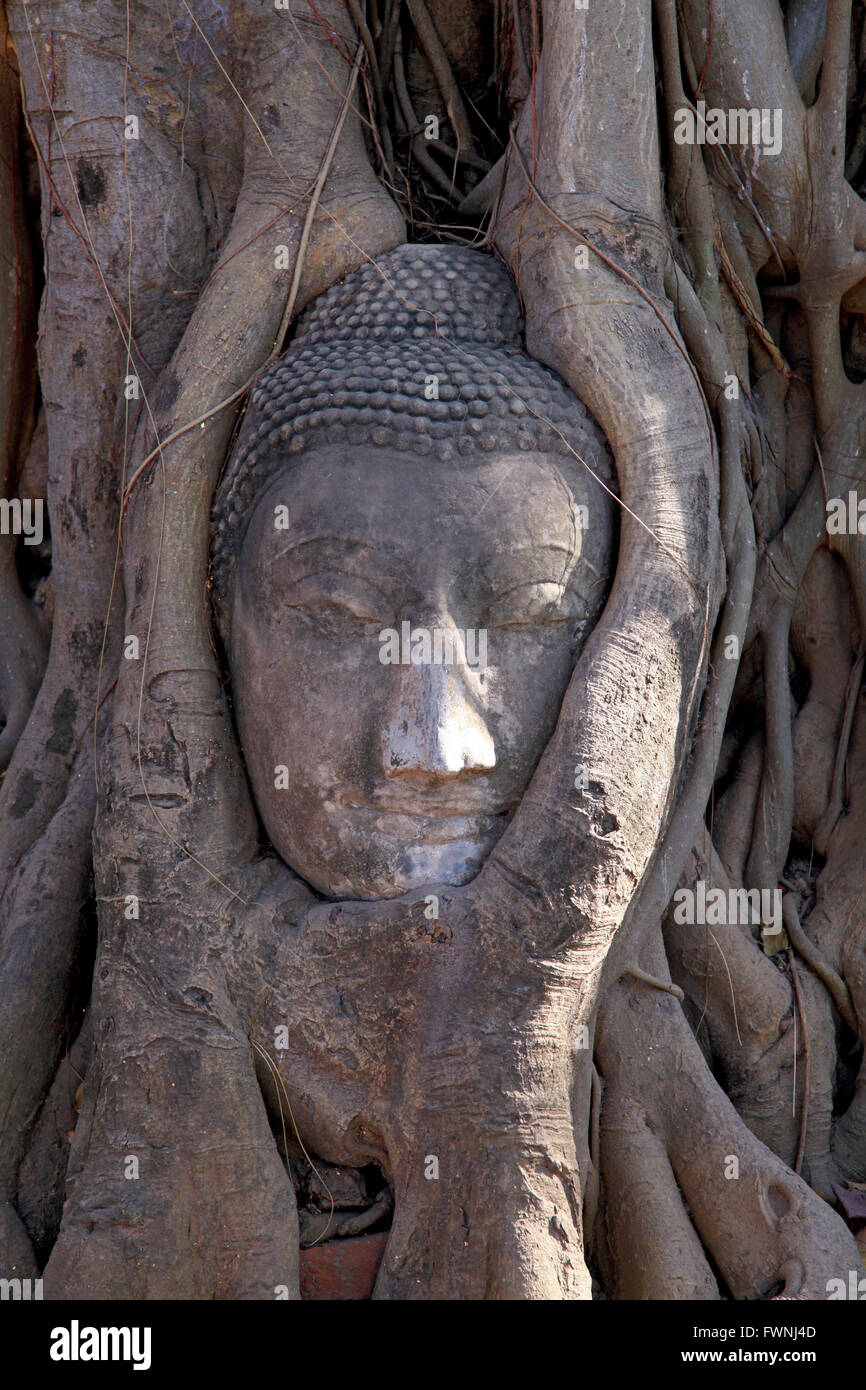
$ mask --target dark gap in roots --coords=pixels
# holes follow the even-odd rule
[[[784,286],[786,292],[799,284],[799,274],[784,247],[778,247],[785,270],[784,276],[772,252],[768,261],[756,274],[756,279],[762,298],[766,295],[769,300],[768,313],[772,314],[779,311],[780,303],[783,311],[791,301],[774,295],[774,288]]]
[[[783,872],[786,882],[801,895],[800,917],[805,922],[815,905],[817,892],[817,880],[826,863],[826,857],[818,852],[811,844],[792,838]]]
[[[363,83],[359,84],[365,116],[372,127],[363,130],[370,160],[406,220],[408,239],[413,242],[478,242],[486,214],[458,211],[462,199],[476,187],[507,147],[510,118],[507,93],[515,56],[514,20],[506,8],[499,24],[491,0],[481,0],[474,13],[476,33],[473,43],[450,24],[446,13],[431,16],[445,50],[450,77],[464,104],[473,146],[456,163],[451,153],[459,146],[439,85],[407,7],[402,6],[397,24],[399,39],[386,60],[385,39],[393,4],[379,0],[370,22],[382,80],[380,96],[375,96],[369,62]],[[387,147],[391,146],[393,181],[384,161]]]
[[[834,1119],[844,1114],[854,1099],[863,1056],[863,1047],[858,1038],[846,1024],[841,1023],[838,1038],[837,1055],[833,1086],[833,1108],[832,1112]]]
[[[840,337],[844,369],[847,379],[856,385],[866,380],[866,315],[847,313],[840,305]]]
[[[715,1061],[713,1055],[706,1010],[687,994],[680,1004],[706,1063],[711,1072],[715,1075]]]
[[[781,1279],[776,1281],[761,1297],[760,1301],[769,1301],[775,1298],[782,1293],[785,1287],[785,1280]]]
[[[393,1215],[393,1195],[379,1163],[371,1162],[360,1167],[328,1162],[313,1152],[298,1135],[284,1094],[279,1094],[272,1076],[265,1064],[259,1063],[257,1073],[273,1138],[282,1163],[292,1182],[297,1200],[302,1248],[321,1244],[328,1240],[354,1238],[355,1233],[337,1234],[338,1227],[349,1218],[362,1216],[380,1199],[381,1213],[357,1234],[376,1234],[390,1229]],[[312,1228],[313,1238],[326,1226],[331,1227],[324,1236],[304,1240],[304,1233]],[[329,1217],[333,1199],[333,1215],[328,1222],[320,1219]]]
[[[799,712],[805,704],[808,697],[811,685],[811,679],[807,669],[797,657],[791,653],[789,671],[789,678],[791,693]]]
[[[707,824],[710,826],[714,805],[737,779],[741,766],[742,757],[753,734],[763,729],[764,723],[763,711],[755,699],[747,698],[731,713],[728,726],[725,732],[725,739],[732,747],[724,768],[714,783],[713,795],[709,800],[706,815]]]
[[[38,544],[27,544],[24,535],[18,537],[16,552],[16,562],[19,581],[23,594],[38,606],[44,608],[46,596],[47,582],[52,570],[52,549],[50,520],[47,501],[42,503],[43,533]]]
[[[21,154],[22,179],[24,199],[24,215],[28,233],[33,271],[33,286],[35,307],[38,312],[45,286],[45,248],[43,240],[41,222],[42,209],[41,176],[38,159],[22,118],[20,123],[19,146]]]
[[[370,1163],[358,1168],[328,1163],[315,1155],[292,1158],[287,1166],[294,1186],[298,1207],[302,1247],[310,1247],[331,1240],[354,1239],[356,1234],[374,1234],[390,1230],[393,1211],[393,1199],[387,1180],[378,1164]],[[341,1225],[348,1219],[361,1218],[377,1204],[384,1207],[380,1214],[360,1231],[347,1233],[341,1231]]]
[[[92,882],[89,894],[80,911],[80,927],[79,944],[71,976],[66,1035],[68,1049],[80,1033],[91,997],[98,936],[98,919]]]
[[[863,197],[863,180],[866,175],[866,77],[858,64],[854,64],[857,69],[856,81],[849,83],[846,118],[846,153],[845,178]],[[862,54],[866,29],[866,8],[861,0],[855,0],[852,15],[852,54]]]

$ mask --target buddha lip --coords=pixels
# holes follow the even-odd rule
[[[372,805],[354,801],[344,796],[341,803],[353,809],[366,811],[372,814],[400,816],[427,821],[446,821],[450,820],[473,821],[495,820],[507,814],[506,810],[472,808],[446,809],[431,807],[425,810],[411,809],[398,805]]]
[[[495,841],[504,828],[506,814],[476,811],[468,812],[411,812],[390,807],[370,806],[343,798],[342,805],[375,818],[375,832],[379,835],[417,850],[425,846],[430,847],[463,844],[474,853],[481,852]]]

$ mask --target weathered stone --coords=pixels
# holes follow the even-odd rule
[[[309,309],[288,352],[258,385],[216,501],[215,583],[232,672],[233,703],[250,781],[265,830],[283,860],[319,892],[333,898],[387,899],[431,883],[462,884],[474,877],[506,827],[552,734],[577,653],[599,614],[613,568],[615,531],[611,496],[592,474],[611,479],[609,452],[596,425],[565,384],[523,351],[517,295],[505,269],[491,258],[461,247],[404,247],[348,277]],[[410,652],[394,658],[385,644],[408,628]],[[260,440],[259,412],[276,404]],[[388,328],[387,343],[371,337],[374,328]],[[413,294],[432,310],[415,315]]]

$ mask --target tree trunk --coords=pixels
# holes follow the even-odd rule
[[[0,1132],[0,1269],[43,1274],[50,1298],[300,1298],[300,1246],[323,1210],[336,1247],[387,1230],[376,1299],[820,1298],[861,1263],[845,1192],[866,1179],[864,878],[866,553],[859,523],[866,413],[866,8],[859,2],[591,0],[588,6],[382,0],[169,5],[6,0],[0,112],[4,129],[3,496],[45,503],[51,545],[0,536],[0,1033],[4,1061]],[[506,262],[521,296],[527,352],[560,376],[601,426],[615,462],[619,552],[607,601],[575,664],[554,731],[505,833],[471,882],[426,890],[383,901],[325,900],[268,848],[238,744],[210,596],[211,502],[253,385],[284,349],[294,319],[330,286],[405,242],[463,242]],[[730,902],[763,892],[761,920],[684,910],[716,889]],[[707,138],[713,111],[753,134]]]

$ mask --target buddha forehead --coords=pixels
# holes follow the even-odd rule
[[[441,461],[383,448],[330,448],[317,449],[297,460],[288,460],[257,503],[243,549],[241,567],[256,570],[256,582],[266,581],[277,565],[336,562],[349,556],[356,562],[372,561],[395,570],[434,576],[464,555],[480,578],[498,561],[515,568],[536,565],[547,550],[549,565],[564,575],[580,554],[581,538],[589,523],[588,480],[577,470],[563,467],[562,460],[539,454],[500,454]]]
[[[306,310],[287,353],[257,382],[215,500],[214,575],[219,619],[226,622],[240,552],[254,511],[274,479],[287,473],[287,457],[303,465],[295,476],[312,508],[338,506],[336,494],[327,490],[342,451],[366,457],[365,477],[348,469],[343,481],[352,497],[365,487],[364,511],[371,527],[382,526],[402,499],[401,530],[431,524],[414,495],[424,495],[438,518],[469,518],[473,506],[484,507],[485,525],[494,504],[483,499],[496,492],[498,525],[547,524],[554,509],[535,516],[532,495],[542,458],[562,461],[550,477],[562,479],[577,471],[575,494],[589,492],[603,511],[604,490],[588,488],[590,477],[577,458],[610,481],[610,459],[601,433],[564,382],[525,353],[517,295],[506,269],[494,259],[464,246],[404,246],[349,275]],[[319,479],[302,462],[324,448],[333,452]],[[518,479],[524,480],[525,496],[516,504]]]

